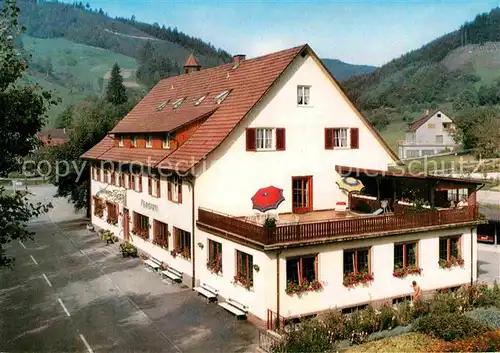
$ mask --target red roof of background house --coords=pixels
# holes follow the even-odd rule
[[[195,57],[191,54],[188,58],[185,64],[184,63],[184,67],[198,67],[200,66]]]
[[[38,135],[41,140],[45,142],[50,141],[54,142],[50,144],[57,144],[66,142],[69,138],[69,137],[71,130],[62,128],[60,129],[50,129],[44,130],[39,132]]]
[[[409,124],[409,131],[415,131],[431,118],[436,113],[442,111],[439,109],[435,110],[433,110],[422,116],[416,120]]]
[[[186,142],[173,151],[159,150],[164,154],[161,162],[156,165],[156,168],[175,169],[181,172],[187,172],[223,142],[223,141],[271,88],[274,83],[299,54],[306,50],[322,64],[308,44],[296,47],[256,58],[243,60],[239,66],[235,66],[231,63],[165,79],[159,82],[127,116],[118,123],[111,133],[146,132],[158,132],[162,129],[174,130],[180,126],[203,117],[208,117]],[[361,117],[394,160],[399,161],[397,157],[367,120]],[[115,147],[114,160],[128,160],[130,149]],[[215,97],[229,89],[230,92],[221,104],[214,103]],[[94,148],[81,157],[85,158],[97,158]],[[172,103],[181,98],[185,99],[175,111]],[[155,159],[159,157],[153,149],[145,149],[146,153],[155,153]],[[195,102],[206,96],[197,107]],[[98,149],[104,148],[101,143],[94,147]],[[106,156],[100,155],[99,160]]]

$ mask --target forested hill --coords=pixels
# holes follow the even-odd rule
[[[376,66],[351,64],[335,59],[321,59],[330,72],[334,75],[336,79],[342,81],[347,79],[361,74],[370,72],[376,69]]]
[[[374,118],[391,119],[406,113],[422,112],[424,108],[443,107],[456,111],[462,108],[458,102],[465,97],[481,104],[481,100],[492,100],[481,96],[487,92],[492,81],[500,77],[499,61],[491,59],[491,54],[498,57],[500,53],[491,42],[500,42],[500,8],[495,8],[491,12],[478,15],[473,21],[466,23],[455,31],[444,35],[418,49],[408,53],[367,74],[353,77],[342,83],[355,104]]]
[[[26,34],[38,38],[62,38],[75,42],[105,49],[138,59],[139,66],[138,79],[147,85],[151,85],[161,77],[167,76],[179,73],[188,55],[194,53],[202,66],[207,67],[215,66],[231,60],[230,54],[200,39],[189,36],[176,29],[161,27],[157,24],[152,25],[135,21],[134,16],[130,19],[112,19],[101,9],[92,9],[89,4],[78,3],[70,4],[53,1],[33,0],[18,0],[18,5],[21,10],[20,21],[26,28]]]

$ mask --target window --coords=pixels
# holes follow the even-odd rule
[[[468,199],[468,189],[455,189],[453,190],[448,190],[448,200],[451,201],[459,202],[460,201],[464,201]]]
[[[325,128],[325,149],[345,149],[349,148],[354,149],[359,149],[359,128]]]
[[[165,149],[170,149],[170,140],[169,136],[165,136],[162,141],[162,147]]]
[[[123,147],[124,145],[124,140],[123,136],[119,136],[119,138],[118,143],[119,147]]]
[[[121,173],[122,181],[122,186],[126,189],[130,189],[131,187],[131,179],[130,174],[126,173]]]
[[[370,273],[370,249],[357,249],[353,250],[344,250],[343,266],[343,270],[344,274],[355,273]]]
[[[415,158],[420,156],[420,151],[418,150],[407,150],[406,153],[406,157],[409,158]]]
[[[151,135],[148,135],[146,138],[146,146],[147,148],[151,148],[153,144],[153,139]]]
[[[422,150],[421,152],[422,156],[433,156],[435,153],[435,151],[433,150]]]
[[[116,225],[118,222],[118,205],[115,204],[110,202],[106,202],[107,216],[107,222],[111,224]]]
[[[413,267],[417,266],[418,261],[417,260],[417,242],[411,242],[413,243],[395,244],[394,247],[394,269],[401,268]]]
[[[191,257],[191,234],[188,232],[178,228],[174,227],[174,240],[175,248],[176,252],[186,259],[190,259]]]
[[[307,212],[312,210],[312,179],[311,175],[306,177],[292,177],[292,200],[293,212]]]
[[[197,106],[201,104],[206,97],[206,95],[205,95],[201,97],[195,102],[195,106]]]
[[[438,113],[437,116],[439,119],[441,117],[441,113]]]
[[[346,128],[342,128],[338,129],[334,129],[334,147],[337,148],[347,148],[348,146],[348,129]]]
[[[172,103],[173,109],[177,109],[182,103],[184,99],[185,98],[181,98],[179,99],[178,99],[173,102]]]
[[[406,136],[406,142],[412,144],[414,144],[416,141],[416,134],[414,133],[407,133]]]
[[[301,85],[297,86],[297,104],[300,106],[306,106],[310,104],[310,86],[304,86]]]
[[[168,200],[180,203],[182,203],[182,181],[179,176],[175,175],[174,175],[169,178],[168,183]]]
[[[157,106],[156,110],[159,111],[163,110],[166,105],[168,104],[169,100],[167,100],[161,103]]]
[[[130,188],[138,192],[142,192],[142,174],[131,174],[130,177]]]
[[[208,242],[209,246],[208,253],[208,257],[207,268],[213,272],[216,273],[221,273],[222,271],[222,244],[213,240],[209,239]]]
[[[453,130],[453,126],[452,123],[448,122],[444,123],[443,124],[443,130],[448,131]]]
[[[429,129],[435,129],[435,127],[436,127],[434,123],[429,123],[428,126]]]
[[[274,149],[274,129],[270,128],[257,128],[256,131],[256,150],[270,150]]]
[[[443,144],[444,142],[443,135],[436,135],[436,144]]]
[[[144,239],[148,239],[149,237],[149,217],[146,216],[138,213],[134,212],[134,224],[133,233],[140,237]]]
[[[230,90],[226,90],[218,95],[214,98],[214,102],[217,104],[221,104],[228,95],[230,92]]]
[[[317,280],[317,256],[315,255],[313,256],[305,256],[297,258],[291,258],[286,260],[286,269],[287,283],[303,284],[301,283],[306,280],[310,282]]]
[[[94,210],[94,216],[96,216],[100,218],[102,218],[104,213],[104,203],[100,198],[93,196]]]
[[[449,261],[453,258],[457,259],[462,257],[461,255],[460,240],[460,236],[455,236],[453,237],[439,238],[439,261]]]
[[[168,249],[168,238],[169,234],[168,229],[168,225],[165,223],[161,222],[157,220],[154,220],[153,225],[153,234],[154,232],[153,240],[153,244],[154,244],[161,247],[165,249]]]
[[[152,196],[157,198],[161,197],[161,193],[160,192],[161,188],[160,181],[161,180],[159,176],[152,176],[148,177],[148,194]]]
[[[392,300],[392,305],[396,305],[397,304],[406,302],[410,302],[412,298],[410,294],[409,296],[405,296],[394,298]]]
[[[236,276],[238,276],[249,282],[253,285],[253,256],[237,250]]]
[[[133,136],[131,141],[131,145],[134,147],[137,147],[137,137],[135,136]]]

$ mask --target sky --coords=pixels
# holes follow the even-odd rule
[[[189,35],[201,38],[233,54],[246,54],[248,58],[307,43],[323,58],[335,58],[349,63],[374,65],[379,66],[444,34],[459,28],[464,22],[473,20],[476,15],[500,5],[500,0],[438,1],[362,1],[322,1],[276,0],[272,1],[188,0],[88,0],[92,8],[101,8],[112,17],[120,16],[129,18],[133,15],[140,21],[174,27]],[[74,0],[63,0],[70,3]]]

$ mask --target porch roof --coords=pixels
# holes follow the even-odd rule
[[[370,169],[336,165],[335,168],[338,173],[344,176],[351,176],[354,174],[358,176],[362,175],[373,176],[373,177],[377,176],[393,178],[399,178],[416,179],[433,181],[437,183],[448,184],[452,183],[455,184],[460,184],[463,188],[467,188],[467,186],[475,187],[484,184],[484,182],[475,179],[459,178],[431,175],[423,173],[410,173],[402,170],[394,171]]]

